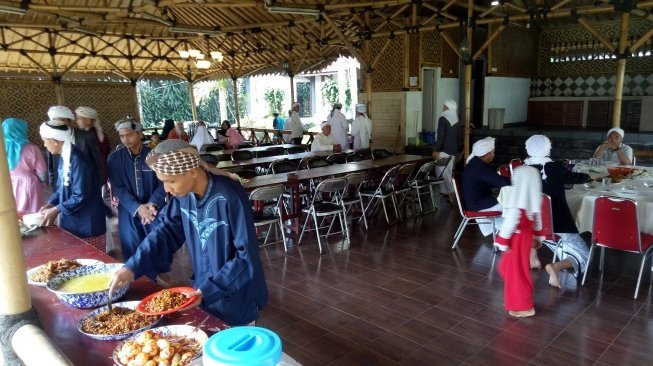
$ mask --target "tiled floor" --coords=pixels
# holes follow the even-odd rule
[[[586,287],[577,287],[573,276],[565,276],[565,288],[561,290],[548,287],[546,271],[534,271],[536,316],[519,320],[509,317],[503,307],[502,281],[494,267],[501,257],[494,258],[490,247],[491,239],[482,238],[474,226],[467,229],[458,251],[451,251],[452,236],[460,220],[458,212],[445,205],[439,212],[407,220],[390,227],[382,221],[373,222],[368,233],[354,225],[351,245],[344,244],[337,235],[330,238],[328,251],[320,255],[312,232],[299,247],[293,246],[286,256],[281,245],[268,246],[261,250],[270,296],[270,302],[262,312],[259,324],[277,332],[283,339],[284,351],[305,365],[564,365],[643,365],[653,363],[653,306],[651,302],[651,273],[647,264],[639,300],[631,300],[635,285],[633,256],[606,257],[606,274],[601,281],[597,269],[591,270]],[[619,276],[618,265],[631,265],[628,274]],[[545,263],[550,261],[544,248],[541,255]]]

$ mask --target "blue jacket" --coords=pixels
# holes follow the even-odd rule
[[[488,164],[477,157],[473,157],[466,166],[463,172],[462,187],[462,193],[466,209],[476,211],[490,208],[498,203],[497,198],[492,194],[492,189],[510,185],[510,180],[501,176]]]

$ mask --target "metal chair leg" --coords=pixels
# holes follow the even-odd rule
[[[286,239],[285,232],[282,220],[280,218],[279,223],[279,225],[283,242],[285,252],[289,251],[288,250],[287,243]]]
[[[319,248],[320,253],[322,253],[322,249],[321,240],[320,236],[319,227],[317,224],[317,217],[315,211],[312,211],[312,213],[313,219],[316,225],[316,229],[315,227],[318,242]]]
[[[456,233],[454,237],[455,240],[453,246],[452,245],[452,250],[456,249],[459,241],[461,237],[465,227],[467,226],[468,220],[469,219],[464,218]]]
[[[301,241],[305,231],[308,222],[312,216],[311,215],[312,209],[311,212],[307,213],[307,216],[301,231],[300,236],[297,242],[297,245],[299,245]],[[315,225],[317,226],[317,221],[315,221]]]
[[[590,247],[588,258],[585,270],[584,271],[583,278],[581,284],[581,286],[584,286],[585,284],[588,271],[589,267],[592,257],[595,246],[594,242]]]
[[[359,223],[361,219],[363,220],[366,232],[368,230],[368,226],[365,214],[364,215],[364,210],[359,221]],[[361,207],[362,210],[363,208],[363,204],[362,197],[359,196],[360,203]]]
[[[645,253],[642,257],[637,283],[634,295],[634,300],[637,300],[639,290],[641,282],[642,275],[646,259],[646,256]]]

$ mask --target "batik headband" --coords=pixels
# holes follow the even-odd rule
[[[167,175],[180,175],[192,170],[200,166],[200,158],[195,149],[191,148],[185,148],[187,149],[177,150],[167,153],[157,153],[153,150],[148,156],[146,160],[151,169],[157,173]]]

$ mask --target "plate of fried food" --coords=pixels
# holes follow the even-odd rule
[[[136,311],[139,301],[128,301],[113,304],[111,313],[106,305],[87,314],[78,322],[78,330],[85,335],[94,339],[107,341],[120,340],[130,337],[140,332],[151,328],[157,325],[162,317],[143,315]]]
[[[134,365],[147,365],[150,360],[153,365],[201,365],[202,348],[208,337],[206,333],[195,327],[187,325],[170,325],[146,330],[118,344],[113,353],[113,359],[116,364],[121,366]]]
[[[148,296],[140,302],[136,309],[142,314],[149,315],[165,315],[186,309],[191,307],[197,303],[197,301],[201,299],[200,296],[191,296],[189,295],[197,290],[190,287],[176,287],[174,288],[165,289]]]
[[[26,271],[28,283],[37,286],[46,287],[48,281],[57,275],[84,266],[90,265],[103,264],[102,261],[94,259],[78,259],[72,260],[61,258],[63,259],[48,262],[40,266],[35,267]]]

